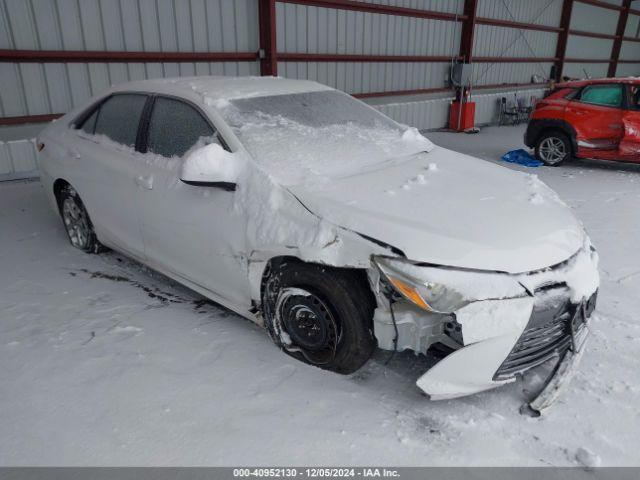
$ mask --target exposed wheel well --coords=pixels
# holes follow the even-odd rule
[[[366,269],[345,267],[336,267],[318,263],[310,262],[306,262],[294,256],[278,256],[270,259],[265,266],[262,277],[260,289],[261,301],[263,297],[265,285],[267,280],[273,271],[283,265],[284,263],[299,264],[305,263],[318,265],[326,269],[330,269],[336,271],[340,271],[350,276],[352,280],[366,292],[368,299],[375,308],[377,302],[368,279]]]
[[[266,329],[276,345],[294,358],[321,368],[344,374],[352,373],[362,366],[370,357],[376,345],[373,322],[376,305],[373,295],[366,281],[365,269],[341,268],[315,262],[307,262],[291,257],[281,257],[270,261],[265,273],[265,282],[261,305]]]

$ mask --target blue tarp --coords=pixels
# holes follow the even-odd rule
[[[530,155],[526,150],[522,149],[517,149],[519,150],[514,150],[507,153],[501,158],[504,162],[514,163],[529,167],[538,167],[544,164]]]

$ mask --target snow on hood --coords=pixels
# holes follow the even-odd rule
[[[404,157],[383,168],[341,178],[314,188],[308,185],[288,187],[314,213],[340,226],[382,241],[403,251],[410,260],[454,267],[519,273],[542,269],[565,261],[583,246],[585,235],[582,226],[558,196],[535,176],[518,172],[445,149],[437,147],[430,153]]]

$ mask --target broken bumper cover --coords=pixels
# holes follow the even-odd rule
[[[449,399],[468,395],[497,387],[512,382],[514,378],[495,380],[494,375],[516,344],[527,324],[533,309],[534,299],[530,297],[521,298],[475,302],[457,312],[457,320],[461,324],[466,344],[471,336],[475,341],[460,349],[453,352],[438,363],[417,380],[416,384],[433,400]]]
[[[570,303],[560,290],[554,295],[550,293],[543,303],[532,297],[528,305],[523,299],[517,299],[494,301],[506,304],[499,307],[476,306],[478,311],[486,311],[488,315],[510,315],[519,326],[528,312],[523,331],[515,337],[510,333],[479,341],[454,352],[418,379],[417,385],[434,400],[453,398],[491,389],[515,381],[516,375],[555,358],[561,360],[546,389],[532,404],[531,408],[539,412],[547,408],[557,397],[562,389],[572,376],[584,350],[584,345],[589,332],[587,322],[596,305],[597,292],[579,305]],[[476,320],[479,312],[466,312],[474,315]]]

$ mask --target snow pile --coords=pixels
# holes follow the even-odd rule
[[[529,202],[532,204],[536,205],[540,205],[544,203],[544,199],[540,194],[536,193],[533,193],[529,198]]]
[[[601,458],[596,454],[592,452],[588,449],[584,447],[581,447],[577,449],[575,456],[576,460],[582,465],[588,468],[595,468],[601,466]]]
[[[528,198],[529,203],[536,205],[543,205],[550,201],[566,207],[566,205],[553,190],[540,180],[538,176],[534,174],[528,174],[527,184],[529,197]]]
[[[406,190],[410,190],[413,185],[426,186],[428,182],[427,179],[427,175],[422,173],[419,173],[408,180],[400,186],[401,189]],[[423,169],[427,170],[427,174],[430,172],[436,172],[438,171],[436,163],[431,163]],[[395,190],[391,189],[385,192],[392,195],[395,194]],[[424,139],[428,142],[428,140]]]
[[[407,144],[413,144],[420,151],[431,151],[434,147],[433,143],[431,142],[425,137],[414,127],[408,127],[402,135],[402,140]]]
[[[565,283],[568,287],[570,291],[570,300],[575,303],[579,302],[590,297],[599,287],[600,281],[598,269],[599,257],[597,253],[591,246],[590,242],[587,240],[584,247],[576,254],[562,265],[531,274],[520,275],[518,278],[520,282],[532,291],[537,287],[548,284]]]
[[[314,91],[328,91],[333,89],[325,85],[313,81],[299,80],[289,80],[282,77],[271,77],[249,76],[236,77],[226,76],[205,76],[203,77],[183,77],[176,79],[176,83],[186,84],[191,90],[200,94],[206,100],[214,101],[261,97],[272,95],[279,95],[300,93]]]
[[[182,179],[193,181],[207,181],[235,183],[244,163],[240,157],[223,149],[222,146],[216,143],[210,144],[193,150],[187,154],[182,167]]]
[[[246,231],[247,247],[248,251],[264,248],[273,248],[280,249],[284,245],[296,246],[301,257],[305,258],[305,253],[316,252],[314,258],[334,265],[336,255],[341,243],[337,228],[328,222],[310,215],[294,197],[276,182],[270,174],[259,167],[248,168],[240,169],[237,176],[237,188],[234,196],[233,211],[246,219]]]
[[[230,106],[230,101],[225,98],[212,99],[207,97],[206,99],[205,97],[205,103],[210,106],[220,109],[226,108],[226,107]]]

